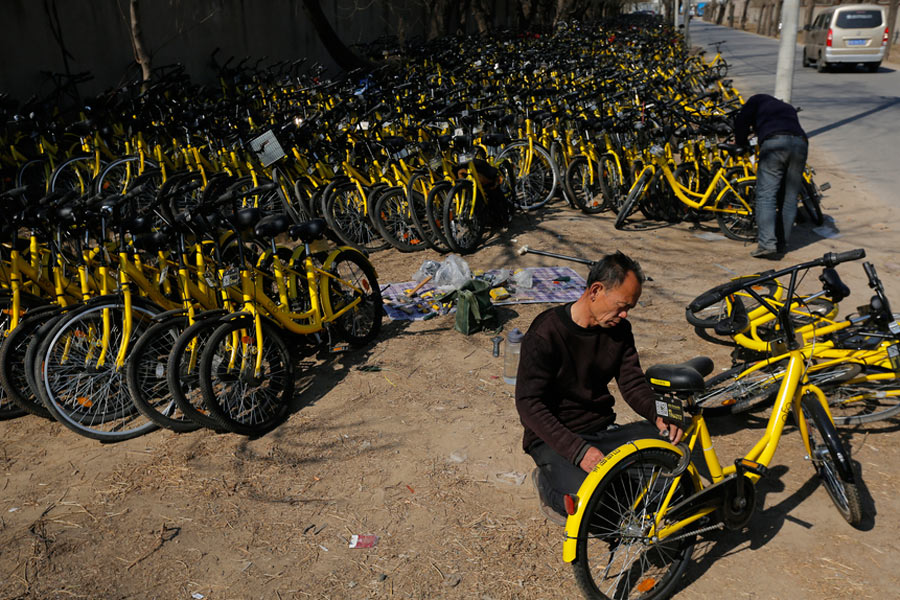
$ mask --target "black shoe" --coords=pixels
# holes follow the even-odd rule
[[[769,249],[761,247],[757,247],[755,250],[751,251],[750,255],[755,258],[760,258],[774,260],[779,260],[781,257],[781,253],[779,253],[777,249]]]
[[[531,472],[531,479],[534,487],[539,499],[541,513],[552,523],[561,526],[565,526],[567,517],[561,514],[556,511],[544,501],[537,479],[541,473],[537,467]]]

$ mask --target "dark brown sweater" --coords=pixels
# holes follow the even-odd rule
[[[571,319],[571,303],[543,311],[534,321],[523,339],[516,388],[516,406],[524,427],[523,447],[527,452],[532,445],[542,440],[563,457],[577,465],[587,448],[587,444],[578,433],[596,433],[615,421],[614,399],[607,388],[614,377],[624,399],[636,412],[650,421],[655,419],[655,395],[647,382],[641,368],[630,325],[625,319],[613,328],[582,328]]]

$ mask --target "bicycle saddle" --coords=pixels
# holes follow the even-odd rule
[[[655,391],[660,392],[677,392],[681,391],[692,392],[699,392],[705,388],[704,377],[712,372],[714,365],[711,359],[704,356],[699,356],[680,364],[662,364],[654,365],[646,370],[645,376]]]
[[[729,154],[738,156],[746,153],[748,149],[747,147],[741,146],[734,144],[722,143],[718,143],[717,148],[726,152]]]
[[[309,243],[320,238],[327,229],[327,223],[322,219],[314,219],[309,221],[290,227],[288,232],[292,239],[298,240],[304,243]]]
[[[233,216],[227,219],[239,230],[246,230],[256,225],[262,217],[262,213],[260,209],[255,207],[249,207],[238,210]]]
[[[292,226],[292,221],[285,214],[269,215],[261,219],[255,226],[255,232],[257,236],[265,238],[271,238],[287,231]]]

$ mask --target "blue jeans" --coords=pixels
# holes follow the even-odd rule
[[[775,135],[765,140],[760,147],[756,187],[756,218],[758,229],[758,247],[770,250],[782,250],[786,248],[797,211],[798,196],[802,188],[803,174],[808,152],[808,143],[805,138],[793,135]]]

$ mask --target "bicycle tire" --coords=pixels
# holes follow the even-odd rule
[[[832,422],[816,397],[808,395],[801,399],[802,410],[806,423],[812,463],[823,485],[838,511],[845,520],[853,526],[859,525],[862,519],[862,511],[859,490],[856,483],[854,470],[850,458],[850,454],[841,440]]]
[[[188,325],[188,318],[184,315],[176,315],[151,325],[138,339],[130,353],[126,369],[126,378],[131,398],[136,408],[149,419],[161,427],[177,432],[193,431],[202,426],[181,411],[169,388],[166,367],[174,342]]]
[[[682,457],[677,453],[666,449],[649,449],[636,452],[624,459],[606,474],[589,498],[577,535],[576,557],[572,564],[577,584],[587,599],[617,599],[637,598],[648,600],[668,597],[679,583],[693,552],[695,536],[682,537],[676,533],[672,542],[654,541],[646,533],[657,517],[655,508],[664,497],[671,479],[660,475],[675,468]],[[670,501],[670,507],[694,492],[689,477],[684,476]],[[659,526],[666,523],[664,515]]]
[[[530,161],[527,160],[529,141],[516,141],[506,146],[496,157],[496,162],[510,161],[514,166],[515,186],[514,205],[523,210],[533,210],[545,205],[555,196],[560,184],[560,176],[558,168],[549,151],[537,143],[532,143],[533,155]]]
[[[738,194],[737,198],[731,189],[726,190],[716,204],[716,216],[719,227],[725,236],[736,241],[749,242],[757,241],[757,228],[754,208],[755,204],[755,178],[732,183]]]
[[[623,229],[628,218],[638,207],[640,200],[649,184],[654,172],[648,169],[643,172],[632,187],[621,207],[617,213],[614,227],[619,230]]]
[[[36,332],[49,320],[59,315],[59,307],[49,307],[45,309],[31,310],[9,334],[0,346],[0,381],[6,398],[25,413],[49,419],[53,418],[40,399],[34,392],[28,382],[25,357],[30,343],[36,339]]]
[[[900,381],[894,372],[884,371],[885,379],[854,378],[846,382],[839,382],[835,385],[823,390],[828,398],[830,411],[836,426],[849,426],[870,423],[890,418],[900,413]]]
[[[294,389],[294,367],[291,353],[277,329],[266,321],[262,322],[262,340],[260,340],[252,320],[243,319],[222,324],[214,330],[207,343],[200,360],[200,384],[204,402],[210,416],[225,430],[248,436],[262,435],[283,422],[288,416]],[[263,354],[260,375],[253,374],[257,351]]]
[[[129,173],[130,170],[139,168],[141,160],[139,156],[127,156],[112,161],[105,166],[100,172],[93,183],[92,190],[94,194],[120,194],[124,193],[129,176],[133,179],[137,177],[137,173]],[[144,163],[146,170],[158,170],[155,162],[145,158]],[[133,164],[137,162],[137,166]]]
[[[600,175],[601,184],[604,190],[604,197],[609,208],[617,215],[627,195],[626,184],[625,180],[619,170],[615,156],[611,154],[604,154],[599,159],[598,167]]]
[[[324,217],[330,228],[344,243],[368,252],[383,250],[389,248],[390,244],[380,236],[372,224],[370,218],[361,211],[362,200],[359,196],[359,191],[354,183],[346,183],[335,187],[323,201]]]
[[[41,399],[55,419],[71,430],[86,437],[106,442],[124,441],[159,428],[156,424],[142,415],[136,408],[128,391],[124,371],[116,368],[116,356],[123,341],[121,326],[124,306],[119,297],[111,297],[107,300],[85,305],[66,314],[56,324],[38,348],[35,375]],[[132,306],[133,326],[131,345],[149,327],[152,316],[159,313],[159,309],[136,303]],[[111,334],[104,365],[92,361],[99,357],[96,333],[103,331],[103,313],[106,309],[110,311]]]
[[[422,171],[418,171],[411,177],[406,189],[407,199],[410,206],[412,220],[424,243],[428,248],[437,249],[437,242],[434,234],[428,221],[426,211],[427,194],[428,190],[426,181],[428,177],[427,173]]]
[[[349,250],[342,250],[329,265],[328,270],[334,277],[323,278],[321,292],[322,300],[332,314],[338,313],[351,302],[359,298],[358,304],[333,321],[333,327],[340,338],[355,346],[360,346],[371,342],[379,334],[383,316],[381,292],[374,267],[366,258],[357,252]]]
[[[748,411],[760,405],[773,401],[780,387],[781,379],[778,373],[783,374],[784,370],[780,363],[773,364],[755,371],[744,377],[738,378],[741,373],[750,368],[752,364],[740,364],[710,378],[705,383],[705,390],[698,394],[696,400],[698,405],[702,407],[705,416],[713,418]]]
[[[815,225],[820,226],[824,224],[824,215],[821,208],[820,199],[820,195],[814,183],[812,183],[804,178],[802,189],[800,193],[800,200],[809,221]]]
[[[390,245],[402,252],[412,252],[424,249],[426,244],[412,216],[413,209],[406,191],[400,187],[392,187],[379,194],[372,210],[373,221],[378,232]]]
[[[462,180],[451,189],[443,205],[443,220],[444,236],[451,250],[460,254],[469,254],[478,249],[484,235],[486,216],[484,212],[484,203],[473,182],[466,180]]]
[[[89,174],[94,165],[89,164],[90,169],[83,167],[84,163],[92,163],[95,159],[93,155],[85,155],[70,158],[57,166],[49,178],[49,192],[66,191],[74,191],[81,195],[88,194],[93,188],[94,176]],[[106,166],[101,160],[101,168]]]
[[[728,314],[725,299],[721,302],[699,310],[694,311],[690,309],[691,304],[700,298],[719,291],[733,285],[736,281],[756,279],[759,275],[749,275],[736,278],[729,282],[714,287],[697,296],[688,306],[685,316],[687,321],[693,326],[705,329],[713,328],[719,320]],[[777,292],[778,284],[768,279],[754,287],[757,293],[763,297],[772,297]],[[744,294],[741,298],[749,312],[759,304],[751,296]],[[753,302],[753,306],[747,306],[751,298]]]
[[[569,196],[576,207],[586,214],[598,214],[609,209],[603,183],[599,168],[585,156],[577,156],[572,159],[565,173],[564,184]]]
[[[440,181],[435,184],[428,193],[426,200],[426,217],[429,227],[433,234],[436,248],[439,252],[449,252],[450,248],[449,244],[444,236],[443,227],[443,208],[453,184],[448,181]]]
[[[173,345],[167,361],[167,383],[173,398],[181,411],[193,421],[210,429],[221,431],[220,423],[209,415],[204,403],[200,382],[199,366],[203,350],[212,334],[222,323],[217,319],[210,316],[187,327],[175,341]],[[215,311],[221,314],[225,311]]]

